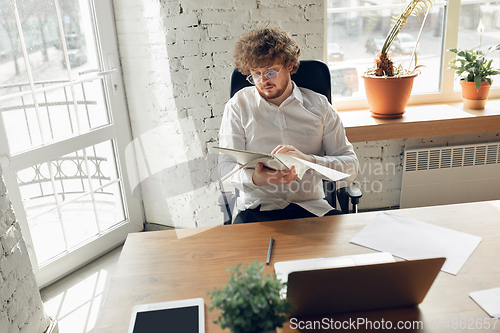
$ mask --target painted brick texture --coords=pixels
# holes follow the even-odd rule
[[[0,167],[0,332],[5,333],[40,333],[45,332],[49,325],[49,318],[44,314],[44,309],[34,275],[28,253],[19,224],[16,220],[2,175]]]

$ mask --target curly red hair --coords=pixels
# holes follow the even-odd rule
[[[233,56],[236,68],[244,75],[250,75],[250,68],[264,67],[277,62],[281,62],[285,67],[293,63],[291,74],[296,72],[300,63],[299,59],[300,52],[300,48],[295,41],[291,38],[290,34],[278,28],[266,28],[254,30],[241,36],[235,45]]]

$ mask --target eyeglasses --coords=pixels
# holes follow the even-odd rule
[[[265,73],[264,75],[254,74],[248,75],[246,79],[252,84],[255,84],[255,82],[258,82],[262,80],[262,76],[269,80],[273,80],[277,79],[279,74],[281,71],[283,66],[281,66],[279,70],[279,71],[274,70],[270,70]]]

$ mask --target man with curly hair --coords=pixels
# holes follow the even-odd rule
[[[350,174],[352,179],[356,176],[359,165],[351,143],[346,138],[344,128],[336,111],[324,96],[308,89],[297,87],[291,79],[291,74],[295,73],[299,66],[300,48],[288,33],[278,28],[266,28],[251,31],[240,37],[235,46],[233,54],[236,68],[242,73],[253,86],[241,89],[226,104],[220,131],[220,147],[274,154],[283,153]],[[307,171],[299,183],[294,167],[281,171],[272,170],[259,163],[255,169],[241,169],[228,179],[241,193],[237,203],[239,212],[233,223],[255,222],[330,215],[339,213],[324,198],[322,182],[318,174],[311,170]],[[219,170],[222,176],[237,168],[238,164],[228,155],[220,155]]]

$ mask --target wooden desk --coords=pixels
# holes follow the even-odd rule
[[[161,231],[130,234],[125,244],[95,328],[94,333],[127,332],[132,307],[138,304],[199,297],[203,297],[208,308],[207,290],[227,282],[225,269],[241,262],[246,263],[254,260],[265,261],[270,236],[274,237],[275,241],[270,265],[264,271],[272,274],[274,262],[279,261],[320,257],[330,257],[371,252],[371,250],[348,243],[378,212],[365,213],[287,221],[282,221],[244,225],[219,226],[179,240],[175,231]],[[393,213],[483,237],[481,243],[456,277],[441,271],[424,301],[419,307],[366,312],[333,316],[334,320],[356,321],[359,317],[373,321],[391,320],[395,326],[398,320],[422,321],[425,329],[418,332],[448,331],[453,332],[475,332],[480,330],[452,328],[454,319],[459,326],[461,318],[468,325],[474,320],[484,321],[488,316],[467,294],[472,291],[500,287],[500,201],[484,202],[398,210]],[[208,333],[221,332],[220,328],[211,322],[216,316],[216,310],[210,312],[206,310],[206,327]],[[500,332],[500,321],[495,328],[482,329],[487,332]],[[305,331],[291,329],[287,323],[282,332]],[[447,320],[450,325],[448,330],[444,325]],[[411,332],[417,330],[407,329],[402,332]],[[496,320],[488,319],[491,325]]]

